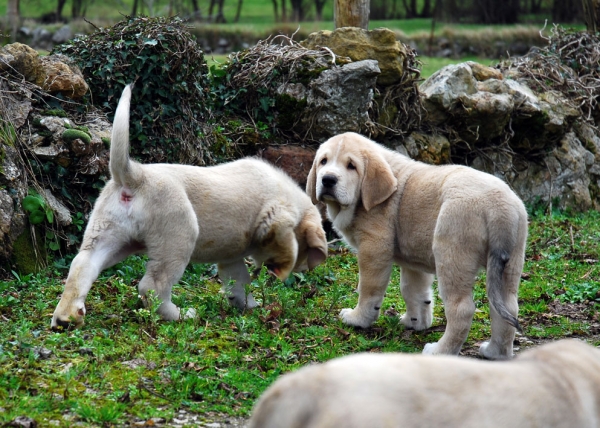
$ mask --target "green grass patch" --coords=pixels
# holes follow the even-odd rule
[[[213,265],[191,265],[174,289],[174,302],[180,306],[196,308],[196,319],[177,322],[159,322],[155,312],[141,307],[136,287],[144,271],[145,257],[132,257],[103,273],[88,295],[86,324],[78,330],[58,334],[49,330],[51,316],[61,294],[69,260],[61,260],[42,274],[19,276],[0,283],[0,423],[4,424],[19,416],[29,416],[43,426],[122,426],[136,421],[163,418],[170,421],[181,408],[191,413],[216,412],[246,417],[260,393],[283,373],[305,365],[357,352],[420,352],[425,343],[438,340],[446,325],[442,305],[437,297],[433,328],[424,332],[406,331],[398,321],[405,308],[399,292],[399,270],[396,266],[382,309],[382,315],[372,328],[365,330],[350,328],[339,321],[337,315],[342,308],[355,306],[358,268],[355,254],[343,248],[312,272],[295,275],[285,283],[272,278],[263,270],[249,287],[263,305],[252,311],[243,313],[230,307],[220,292]],[[526,263],[520,293],[520,319],[526,340],[536,342],[576,336],[598,344],[597,308],[600,285],[600,213],[590,212],[578,215],[535,215],[531,221]],[[489,312],[482,273],[477,282],[474,294],[477,310],[464,352],[471,356],[490,334]]]

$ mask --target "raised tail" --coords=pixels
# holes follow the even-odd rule
[[[115,114],[111,136],[110,159],[109,165],[112,178],[116,183],[122,186],[135,187],[141,178],[141,172],[138,164],[130,160],[129,153],[130,146],[129,141],[129,127],[130,109],[131,93],[133,84],[129,84],[124,88]]]

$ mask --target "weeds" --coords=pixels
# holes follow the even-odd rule
[[[437,298],[433,328],[423,332],[406,331],[397,318],[405,309],[399,291],[399,269],[395,267],[379,320],[367,331],[343,325],[336,317],[341,308],[355,306],[358,268],[355,255],[344,247],[333,250],[327,261],[312,272],[294,274],[284,283],[268,275],[263,268],[248,287],[262,306],[244,313],[230,307],[221,292],[214,265],[191,265],[174,289],[173,302],[183,308],[193,307],[197,312],[196,318],[174,322],[158,321],[156,296],[147,296],[147,305],[143,306],[136,287],[144,272],[145,258],[136,256],[102,273],[88,296],[86,323],[81,329],[57,334],[49,329],[50,319],[61,294],[69,260],[62,260],[42,274],[30,274],[0,283],[0,424],[6,424],[18,416],[27,416],[46,426],[121,426],[158,417],[170,422],[181,408],[191,413],[214,412],[246,416],[260,393],[283,373],[313,363],[356,352],[420,352],[425,343],[438,340],[446,326],[442,304]],[[530,236],[520,293],[520,320],[525,333],[517,338],[517,348],[567,336],[578,336],[594,344],[600,343],[597,313],[598,305],[600,242],[600,213],[592,212],[582,215],[534,215],[530,223]],[[485,273],[478,278],[474,294],[477,310],[469,338],[462,351],[468,357],[476,354],[479,343],[490,336],[489,311],[485,294]]]

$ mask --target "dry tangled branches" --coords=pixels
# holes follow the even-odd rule
[[[510,69],[516,69],[520,75],[529,82],[533,89],[544,91],[552,90],[560,92],[566,96],[575,107],[580,109],[585,120],[591,122],[598,121],[599,112],[598,99],[600,92],[600,38],[597,34],[570,31],[556,25],[552,31],[548,47],[533,52],[521,58],[513,59],[509,65]]]
[[[329,48],[323,48],[319,50],[311,50],[302,46],[291,37],[279,35],[260,41],[249,49],[235,53],[230,56],[231,61],[228,67],[228,71],[231,76],[231,86],[235,88],[268,88],[275,79],[280,83],[286,83],[291,80],[301,78],[300,74],[305,74],[307,69],[318,70],[349,62],[349,58],[337,57]],[[279,39],[281,43],[274,43]]]
[[[419,94],[418,85],[420,81],[420,71],[421,63],[417,58],[417,51],[406,45],[406,56],[403,66],[403,73],[399,82],[394,85],[380,89],[380,99],[373,105],[374,127],[372,133],[374,137],[382,134],[405,135],[420,127],[425,113]]]

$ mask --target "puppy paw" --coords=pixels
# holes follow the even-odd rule
[[[340,312],[339,317],[345,324],[357,327],[366,328],[370,327],[372,323],[373,323],[375,319],[366,319],[362,317],[359,311],[355,309],[344,308]]]
[[[196,318],[197,313],[195,309],[193,308],[188,308],[184,310],[183,310],[180,312],[182,320],[183,319],[192,319]]]
[[[238,296],[232,295],[228,296],[229,303],[233,306],[240,310],[245,310],[252,309],[259,306],[258,302],[254,298],[251,293],[246,296]]]
[[[246,297],[245,308],[247,309],[251,309],[255,308],[259,306],[258,302],[255,300],[252,294],[248,294]]]
[[[430,343],[426,344],[424,348],[422,353],[426,355],[433,355],[437,354],[438,343],[436,342],[434,343]]]
[[[426,314],[422,316],[415,316],[407,313],[400,317],[400,322],[408,329],[419,331],[424,330],[430,327],[432,323],[431,317],[427,317]]]
[[[487,359],[494,360],[500,360],[509,359],[513,357],[514,355],[512,351],[512,347],[509,349],[499,349],[499,347],[495,346],[488,341],[485,341],[480,347],[479,351],[479,355]]]

